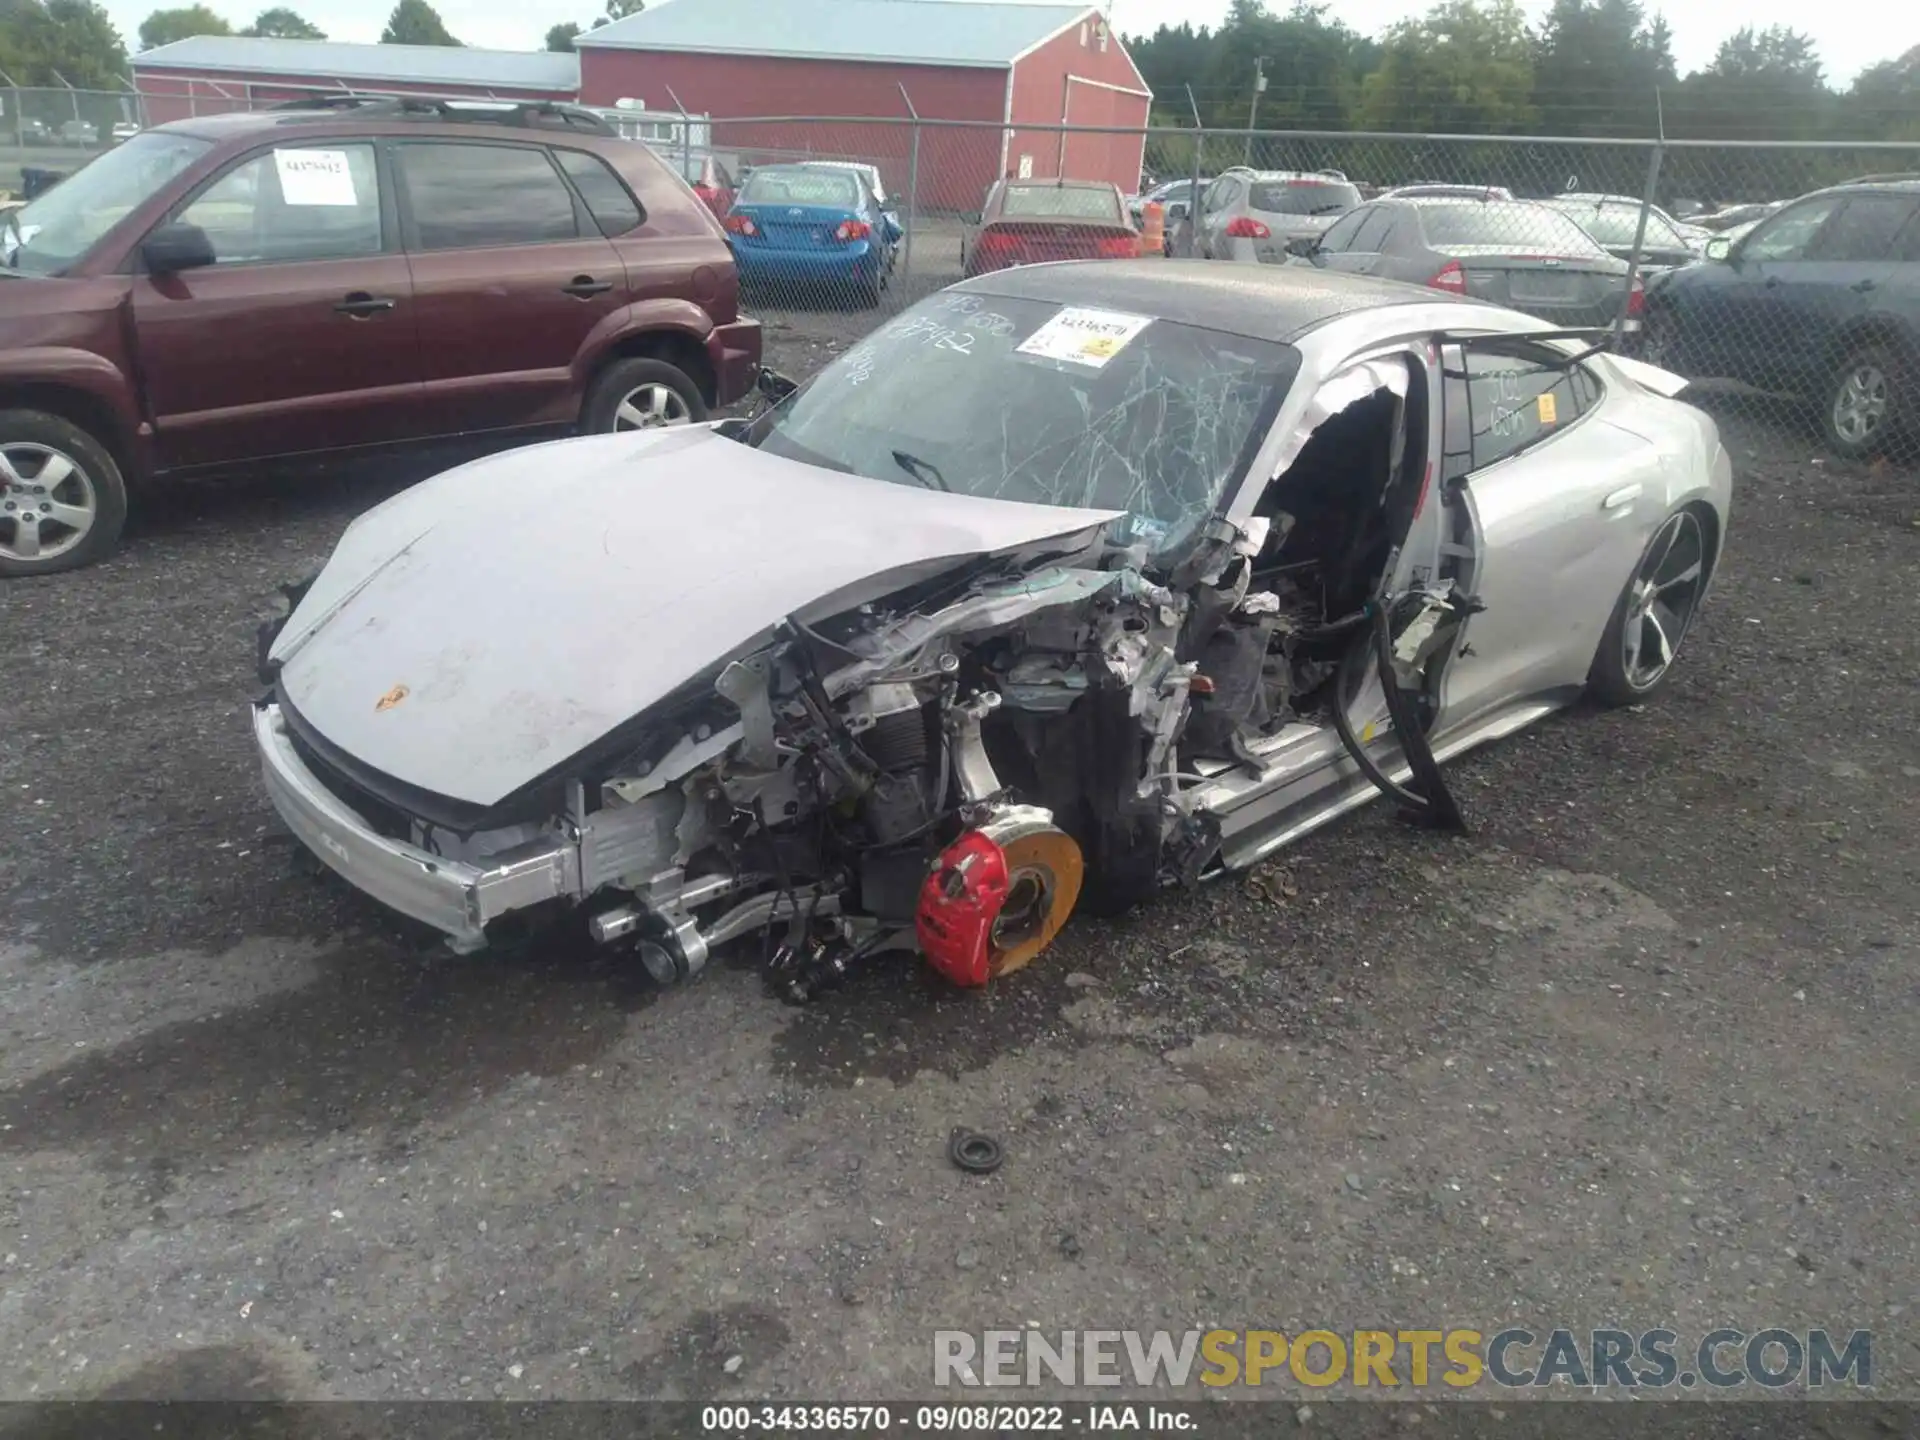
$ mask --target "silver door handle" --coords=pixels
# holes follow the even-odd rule
[[[1643,487],[1639,484],[1633,484],[1621,488],[1607,495],[1602,502],[1602,508],[1611,511],[1620,509],[1630,504],[1640,496]]]

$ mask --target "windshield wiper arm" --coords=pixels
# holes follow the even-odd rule
[[[951,493],[950,487],[938,469],[928,461],[899,449],[893,449],[890,454],[896,464],[923,485]]]

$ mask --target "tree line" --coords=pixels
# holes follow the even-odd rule
[[[156,10],[142,24],[139,31],[140,48],[147,49],[197,35],[237,35],[303,39],[326,39],[325,34],[291,9],[277,8],[265,11],[248,28],[236,29],[202,2],[187,6]],[[380,38],[380,43],[445,46],[462,46],[429,0],[397,0]],[[549,51],[571,51],[576,36],[643,10],[645,0],[605,0],[603,11],[587,25],[571,22],[556,23],[545,33],[544,44]]]
[[[28,88],[125,89],[128,82],[127,44],[102,7],[93,0],[0,0],[0,69],[13,84]],[[327,39],[324,32],[291,7],[271,6],[260,11],[251,22],[238,26],[201,2],[154,11],[138,28],[138,49],[150,49],[196,35],[233,35],[312,40]],[[388,43],[458,44],[427,0],[398,0],[382,40]]]
[[[128,47],[102,6],[92,0],[0,0],[0,72],[15,85],[30,88],[125,89],[128,82]],[[197,35],[266,37],[323,41],[327,34],[293,8],[279,4],[262,10],[244,25],[201,3],[156,9],[138,26],[137,49],[151,49]],[[429,0],[396,0],[380,39],[381,43],[450,46],[462,45]],[[605,9],[586,27],[569,22],[553,26],[544,37],[548,50],[571,50],[574,36],[641,10],[644,0],[605,0]]]
[[[143,21],[138,30],[139,49],[147,50],[199,35],[263,37],[308,40],[325,40],[327,34],[290,8],[278,7],[262,11],[252,24],[238,28],[202,2],[154,11]],[[463,43],[451,34],[436,9],[426,0],[397,0],[380,38],[382,43],[458,46]]]
[[[1556,0],[1535,29],[1514,0],[1441,0],[1426,13],[1372,38],[1328,17],[1330,6],[1301,0],[1279,14],[1259,0],[1235,0],[1220,27],[1166,26],[1126,43],[1155,97],[1155,123],[1192,126],[1196,106],[1205,127],[1241,128],[1253,115],[1259,128],[1469,134],[1765,140],[1920,140],[1920,47],[1866,70],[1843,89],[1831,86],[1812,39],[1787,27],[1740,28],[1720,45],[1711,63],[1683,77],[1677,72],[1668,25],[1636,0]],[[1255,102],[1256,63],[1267,81]]]

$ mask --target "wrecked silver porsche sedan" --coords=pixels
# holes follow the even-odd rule
[[[1730,509],[1730,464],[1710,419],[1672,398],[1679,380],[1518,314],[1362,277],[1148,261],[1018,268],[942,291],[896,318],[754,419],[560,442],[486,458],[415,486],[357,520],[269,643],[255,731],[271,799],[301,842],[364,893],[475,948],[512,920],[570,911],[665,981],[698,972],[716,946],[754,934],[787,993],[802,997],[877,950],[914,947],[954,982],[979,986],[1032,960],[1081,904],[1106,911],[1259,858],[1379,792],[1430,824],[1459,825],[1438,763],[1591,692],[1607,703],[1637,702],[1662,684],[1714,573]]]

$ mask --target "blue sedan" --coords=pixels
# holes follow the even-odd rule
[[[851,295],[864,305],[877,306],[891,266],[894,229],[857,172],[802,165],[778,165],[756,168],[744,182],[724,222],[743,284],[789,303],[807,303],[827,296]]]

